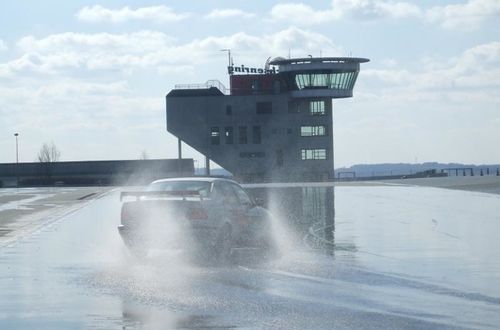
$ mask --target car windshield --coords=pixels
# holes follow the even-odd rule
[[[146,191],[195,191],[199,192],[202,197],[208,197],[210,190],[211,183],[204,181],[163,181],[159,182],[156,182],[149,185],[146,189]]]

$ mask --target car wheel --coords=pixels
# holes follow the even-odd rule
[[[215,254],[216,261],[220,264],[225,264],[229,262],[230,257],[231,253],[232,241],[232,231],[230,225],[226,224],[222,228],[218,235],[214,250]]]

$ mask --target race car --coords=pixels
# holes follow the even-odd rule
[[[269,252],[275,249],[271,227],[272,216],[269,211],[258,205],[237,182],[228,179],[205,177],[189,177],[157,180],[148,185],[144,191],[134,192],[121,192],[120,199],[124,201],[121,210],[121,224],[117,227],[125,244],[135,255],[145,256],[151,248],[177,248],[189,250],[197,256],[220,262],[228,262],[233,248],[251,247]]]

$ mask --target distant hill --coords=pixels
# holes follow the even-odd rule
[[[490,174],[496,174],[497,169],[500,169],[500,164],[481,165],[454,163],[448,163],[426,162],[424,163],[415,164],[405,163],[393,163],[371,164],[358,164],[348,167],[344,167],[335,169],[336,178],[339,172],[355,172],[356,177],[385,176],[392,175],[404,175],[413,174],[424,171],[435,170],[440,173],[443,169],[446,173],[448,168],[449,175],[455,175],[457,171],[449,171],[449,169],[462,169],[458,171],[458,175],[463,175],[463,170],[472,168],[474,174],[480,174],[482,169],[485,175],[489,168]],[[469,175],[470,171],[469,169],[465,174]]]

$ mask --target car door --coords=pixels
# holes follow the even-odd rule
[[[233,235],[233,239],[237,241],[241,234],[241,228],[245,221],[241,218],[243,218],[245,214],[244,209],[238,199],[234,191],[227,182],[219,181],[214,186],[214,191],[216,192],[221,203],[221,206],[223,210],[224,217],[228,219],[231,223]]]
[[[242,212],[244,213],[240,218],[242,222],[242,235],[245,245],[250,246],[258,245],[266,231],[270,230],[269,229],[266,222],[268,219],[264,218],[266,214],[263,209],[255,205],[252,200],[242,187],[236,184],[230,183],[231,187],[236,195],[241,206]]]

